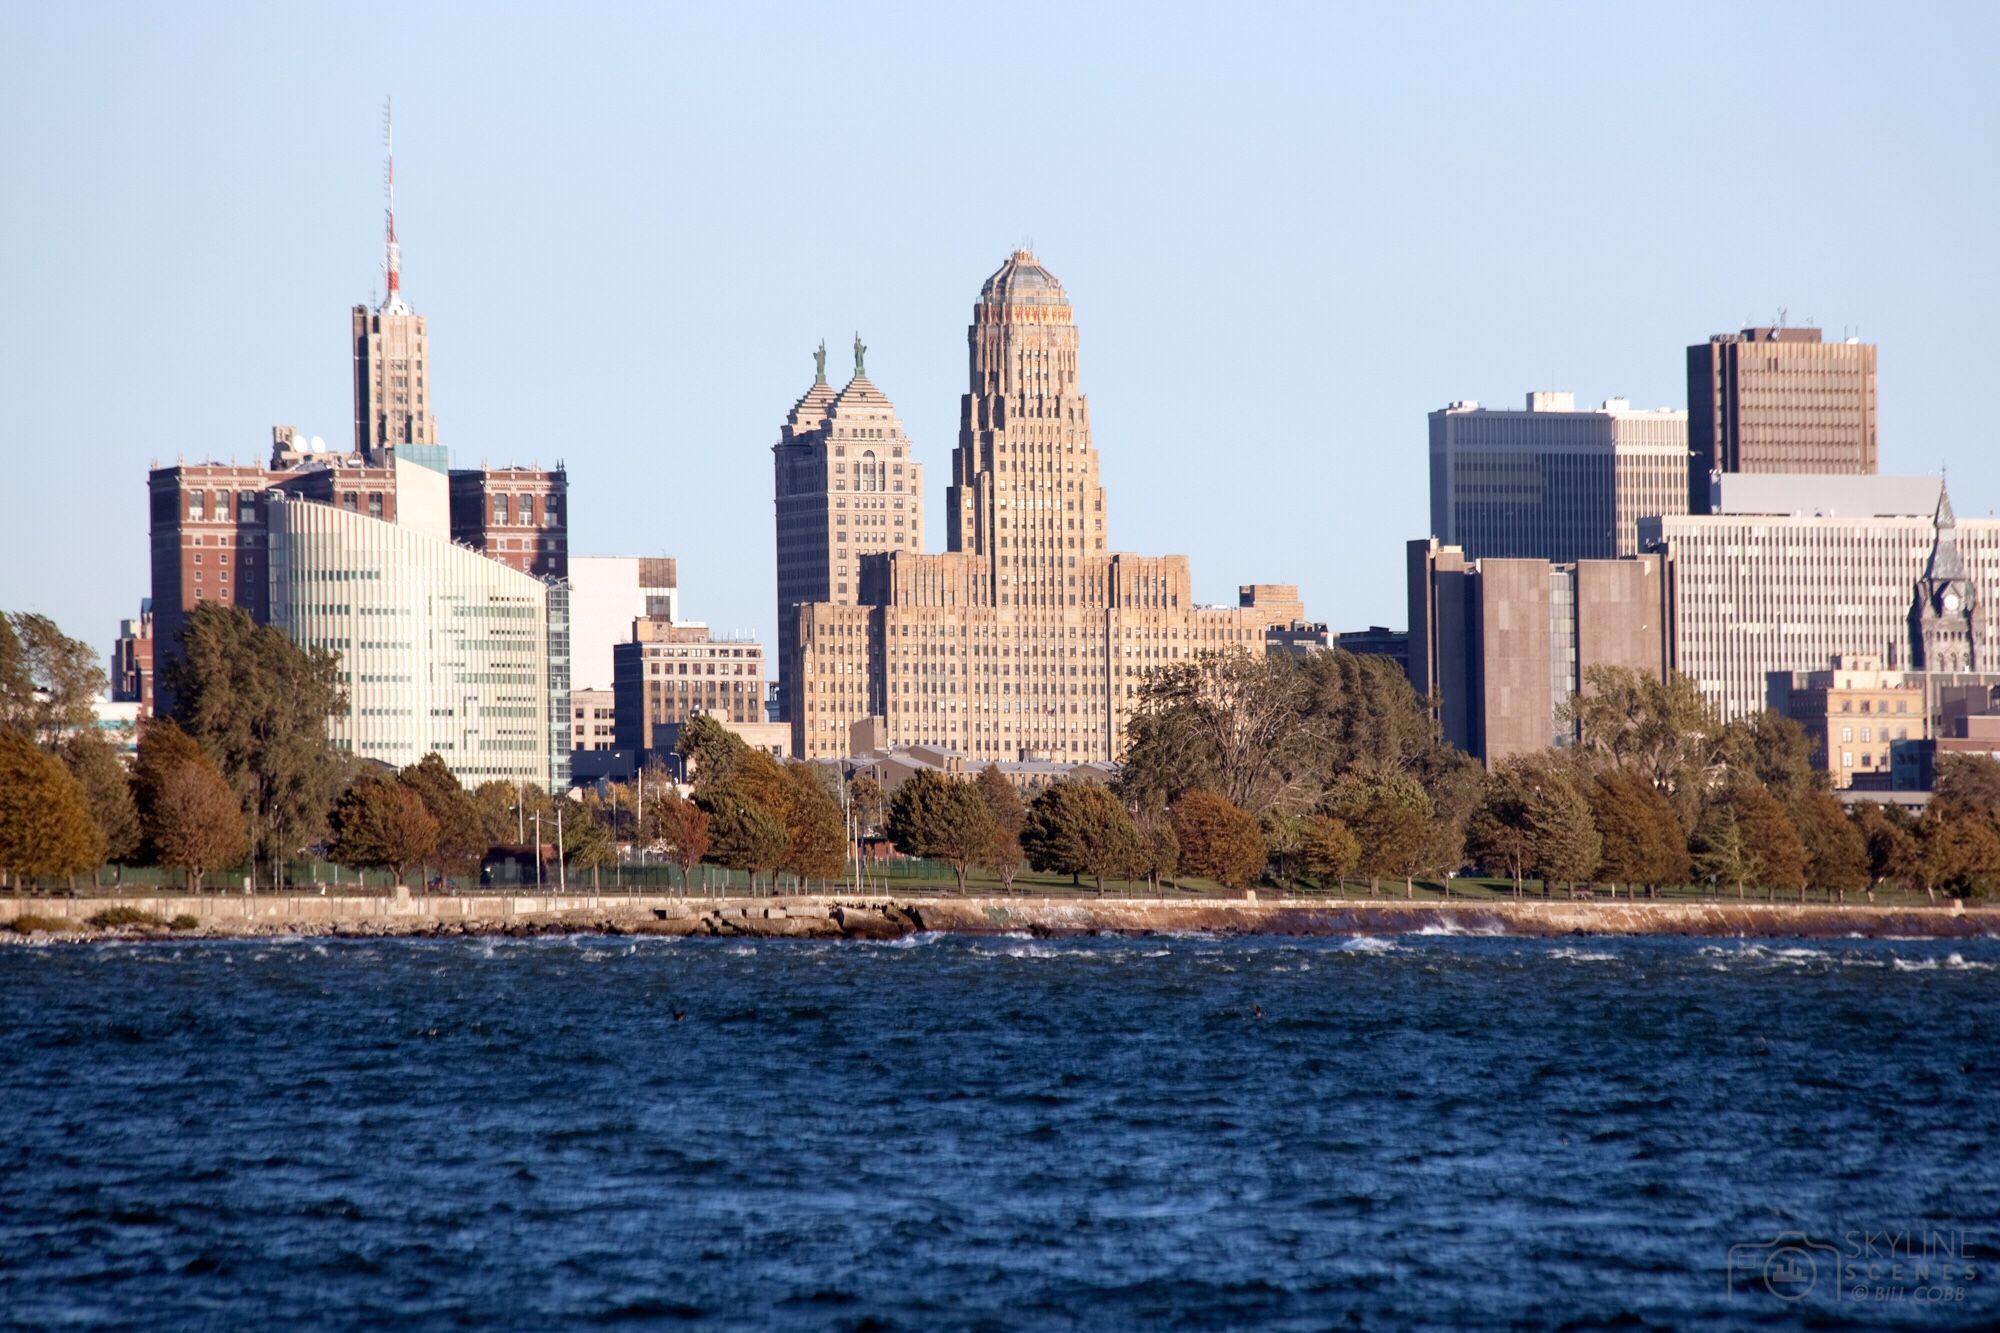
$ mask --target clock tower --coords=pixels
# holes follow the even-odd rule
[[[1983,665],[1975,660],[1977,602],[1956,537],[1956,524],[1946,488],[1942,484],[1934,522],[1934,544],[1923,575],[1917,582],[1910,618],[1914,665],[1927,672],[1967,672],[1981,669]]]

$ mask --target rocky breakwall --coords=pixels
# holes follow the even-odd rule
[[[1968,938],[2000,935],[2000,909],[1953,904],[1919,907],[1708,901],[1579,902],[1532,900],[1458,901],[1045,897],[865,897],[819,896],[714,899],[619,895],[419,897],[273,895],[249,897],[0,900],[0,931],[22,916],[24,930],[41,935],[316,936],[619,934],[633,935],[882,940],[920,932],[1057,937],[1094,935],[1337,936],[1430,933],[1528,936],[1668,934],[1717,937],[1812,938],[1869,937]],[[115,905],[138,915],[113,927],[90,921]]]
[[[1663,934],[1728,937],[1910,937],[1965,938],[2000,935],[2000,911],[1955,904],[1918,908],[1766,903],[1505,901],[1469,903],[1358,902],[1353,900],[1019,899],[933,899],[911,904],[926,929],[973,933],[1021,932],[1041,936],[1179,933],[1218,935],[1338,936],[1426,933],[1533,936]]]

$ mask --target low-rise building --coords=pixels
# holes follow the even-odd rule
[[[109,677],[111,697],[114,702],[138,704],[140,718],[151,716],[154,699],[154,651],[152,598],[142,598],[139,617],[121,621],[120,630],[111,655]]]
[[[705,625],[681,625],[648,616],[634,623],[632,640],[614,647],[614,683],[617,748],[643,752],[664,752],[672,748],[662,730],[702,713],[735,724],[764,724],[765,679],[763,647],[750,637],[715,637]]]
[[[1924,741],[1929,734],[1925,684],[1922,674],[1886,669],[1880,657],[1852,654],[1835,657],[1827,668],[1804,672],[1772,672],[1769,678],[1769,707],[1799,723],[1812,743],[1814,766],[1827,773],[1834,788],[1890,784],[1897,742]]]
[[[609,689],[582,689],[571,687],[570,704],[572,723],[571,752],[610,750],[616,748],[615,715],[615,692]]]

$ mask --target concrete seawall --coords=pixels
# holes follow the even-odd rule
[[[303,895],[0,900],[0,930],[20,915],[73,924],[83,934],[89,918],[111,907],[131,908],[165,922],[191,916],[198,924],[179,935],[207,936],[611,933],[659,935],[885,939],[927,930],[986,935],[1018,933],[1044,937],[1167,934],[1321,936],[1451,933],[1528,936],[1669,934],[1727,937],[2000,937],[2000,909],[1949,904],[1919,907],[1706,901],[1587,902],[1511,900],[1455,903],[1301,899],[1222,900],[1043,897],[806,896],[722,899],[588,894],[552,895],[483,895],[456,897],[307,896]],[[166,933],[163,926],[138,926],[131,933]]]

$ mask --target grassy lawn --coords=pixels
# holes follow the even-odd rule
[[[1495,902],[1515,899],[1512,883],[1503,879],[1455,876],[1447,882],[1419,879],[1409,891],[1401,880],[1382,880],[1377,893],[1362,879],[1329,886],[1303,880],[1282,886],[1268,879],[1254,886],[1260,900],[1280,898],[1352,901]],[[594,889],[589,872],[572,872],[567,891],[571,894],[671,894],[695,897],[744,896],[751,892],[746,874],[711,866],[697,868],[686,885],[672,868],[651,864],[600,869]],[[887,896],[956,896],[959,891],[950,867],[922,861],[896,861],[869,865],[860,893]],[[73,893],[62,881],[48,881],[29,889],[30,896],[97,898],[185,895],[176,872],[149,869],[124,871],[120,885],[107,870],[98,886],[80,876]],[[968,875],[964,892],[971,896],[1097,897],[1101,890],[1087,878],[1078,886],[1067,876],[1022,871],[1007,891],[993,874],[976,866]],[[391,891],[389,875],[370,871],[359,885],[355,871],[299,865],[287,893],[387,896]],[[1208,880],[1184,878],[1152,888],[1143,882],[1105,881],[1101,893],[1106,899],[1148,897],[1192,900],[1241,898],[1241,893]],[[1657,891],[1654,901],[1737,902],[1734,891],[1709,892],[1705,887],[1673,886]],[[496,883],[483,886],[469,879],[456,882],[457,894],[531,894],[557,891],[553,881],[542,886]],[[1887,888],[1874,894],[1874,905],[1900,907],[1931,905],[1923,893]],[[211,877],[209,893],[242,894],[242,871]],[[1626,890],[1593,885],[1588,899],[1601,903],[1629,901]],[[854,892],[851,879],[833,883],[814,882],[803,891],[842,894]],[[1544,901],[1542,884],[1532,880],[1524,884],[1522,901]],[[1572,902],[1568,890],[1556,886],[1548,901]],[[1805,902],[1825,905],[1825,893],[1809,889]],[[787,877],[776,890],[782,895],[801,891]],[[1761,889],[1746,892],[1746,902],[1769,901]],[[761,877],[756,892],[760,896],[773,892],[768,877]],[[1848,904],[1868,904],[1866,894],[1849,894]],[[1776,898],[1781,903],[1799,903],[1795,893]],[[412,893],[425,893],[412,873]]]

